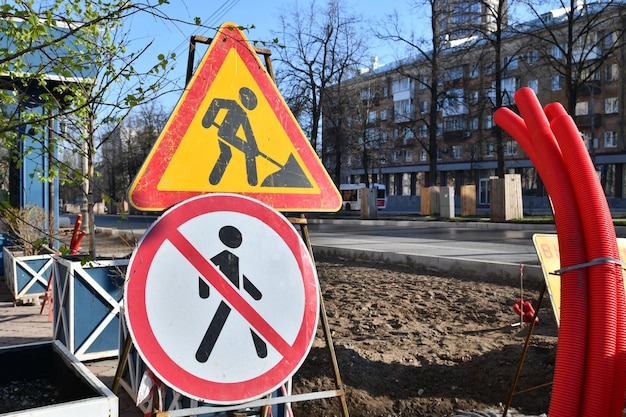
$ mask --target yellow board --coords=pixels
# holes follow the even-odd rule
[[[561,303],[560,286],[560,276],[554,273],[560,269],[560,255],[557,234],[533,234],[533,242],[539,258],[554,312],[558,324],[560,320],[560,307]],[[626,239],[618,237],[617,241],[620,254],[620,260],[626,261]]]
[[[206,193],[236,193],[255,198],[281,211],[338,211],[341,207],[341,196],[275,85],[241,30],[233,23],[226,23],[221,27],[153,148],[130,187],[129,200],[134,207],[143,210],[162,210],[189,198]]]

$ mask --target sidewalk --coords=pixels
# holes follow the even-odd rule
[[[0,347],[47,341],[52,339],[52,323],[48,321],[48,305],[42,315],[40,314],[41,306],[33,305],[25,305],[15,306],[3,279],[0,283]],[[97,361],[84,362],[84,365],[106,385],[111,388],[117,368],[118,362],[117,358]],[[119,399],[119,417],[143,417],[143,413],[136,407],[134,402],[123,389],[119,388],[116,394]]]

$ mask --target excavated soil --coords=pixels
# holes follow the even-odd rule
[[[337,259],[317,259],[317,270],[342,381],[345,385],[347,406],[351,416],[455,416],[460,410],[469,411],[494,410],[491,415],[500,415],[508,397],[530,325],[519,326],[519,318],[511,308],[520,294],[519,286],[477,276],[440,276],[422,273],[414,268]],[[557,325],[546,294],[540,310],[540,325],[535,326],[517,387],[517,391],[549,384],[515,396],[511,406],[520,413],[538,415],[548,411],[557,339]],[[303,392],[335,388],[335,380],[321,329],[306,361],[294,377],[294,391]],[[296,415],[317,416],[341,416],[338,398],[297,403],[293,406]],[[536,304],[541,283],[525,284],[524,297]]]

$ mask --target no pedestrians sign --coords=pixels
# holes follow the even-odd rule
[[[305,244],[298,233],[285,217],[269,206],[249,197],[232,194],[207,194],[184,201],[164,213],[146,232],[130,260],[125,287],[125,314],[131,336],[140,355],[152,371],[169,386],[191,398],[215,404],[239,404],[270,393],[290,378],[301,365],[309,351],[315,335],[319,311],[318,284],[316,271]]]

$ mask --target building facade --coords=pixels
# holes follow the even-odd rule
[[[449,41],[438,57],[437,71],[432,71],[432,60],[425,56],[419,56],[381,67],[362,71],[327,94],[323,125],[323,160],[332,177],[342,183],[376,182],[386,184],[390,197],[390,208],[419,208],[418,198],[424,185],[455,186],[458,196],[462,185],[475,184],[477,205],[487,207],[489,203],[489,178],[500,172],[521,174],[523,191],[526,197],[545,197],[545,190],[531,162],[514,140],[493,124],[493,113],[498,106],[508,106],[516,111],[513,95],[521,87],[531,87],[543,105],[553,102],[561,102],[574,118],[596,166],[607,198],[624,199],[626,192],[626,143],[624,139],[624,98],[625,91],[624,6],[620,3],[581,4],[575,11],[554,10],[534,20],[503,29],[497,46],[487,32]],[[436,157],[436,173],[431,172],[430,157]],[[436,135],[436,150],[430,137],[433,131]]]

